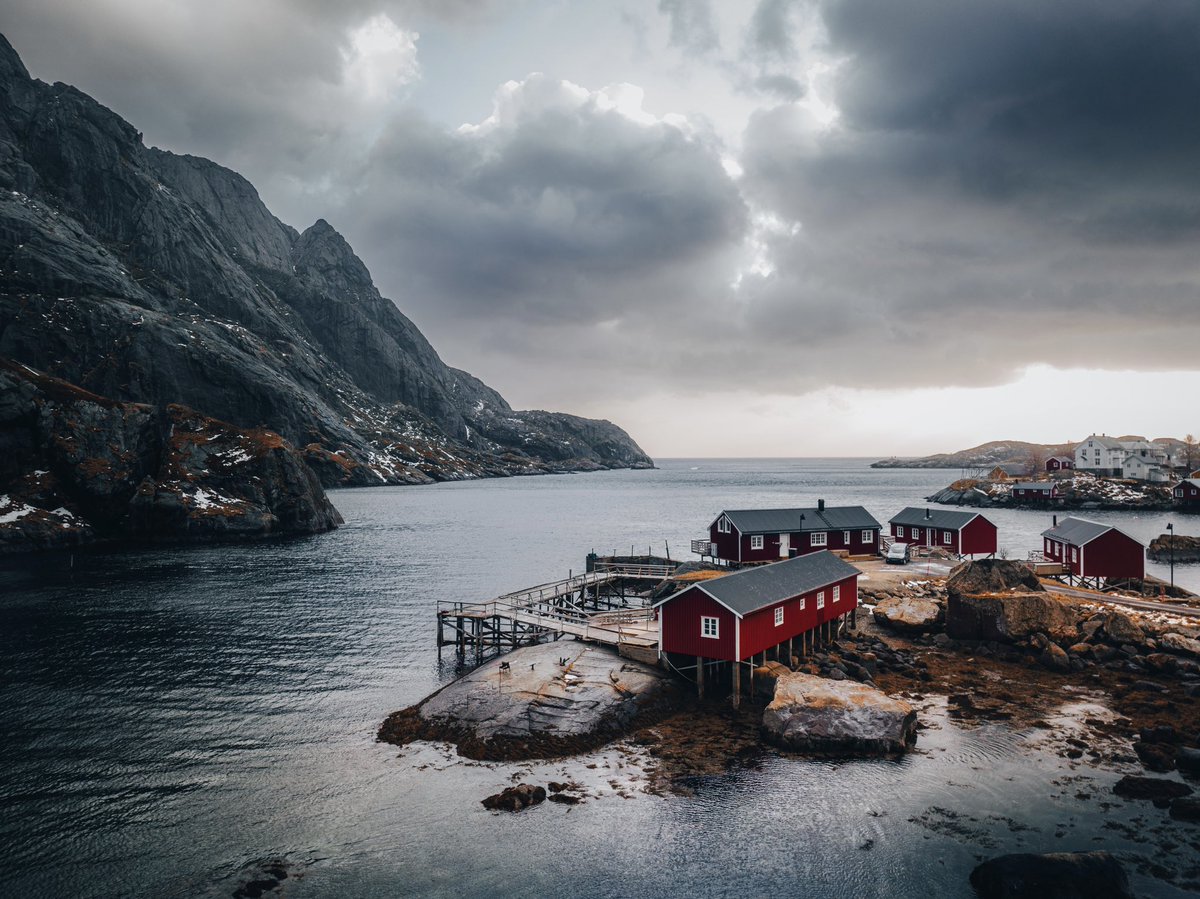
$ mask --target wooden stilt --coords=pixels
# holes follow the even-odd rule
[[[703,657],[697,655],[696,659],[697,665],[697,680],[698,698],[703,699],[705,688],[705,674],[704,665],[705,661]]]
[[[741,682],[740,673],[741,675],[741,663],[736,661],[733,663],[732,676],[733,681],[732,692],[732,704],[735,709],[739,708],[740,704]]]

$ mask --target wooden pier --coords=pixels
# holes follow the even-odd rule
[[[581,640],[614,646],[624,655],[644,661],[658,661],[658,628],[648,596],[632,588],[660,582],[674,572],[675,564],[632,564],[600,560],[593,571],[509,593],[484,602],[441,601],[437,611],[439,654],[443,646],[454,646],[461,657],[469,653],[479,659],[489,654],[571,635]]]

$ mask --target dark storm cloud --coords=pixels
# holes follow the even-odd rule
[[[409,280],[418,271],[423,285],[443,298],[438,316],[503,318],[509,323],[567,321],[590,324],[612,319],[647,301],[641,288],[666,270],[708,270],[707,258],[739,243],[746,223],[741,195],[724,171],[711,139],[634,112],[633,118],[613,106],[609,97],[537,74],[502,90],[493,117],[475,129],[449,133],[414,115],[392,123],[361,171],[349,177],[359,189],[345,207],[358,221],[350,226],[386,279]]]
[[[793,38],[793,11],[797,4],[796,0],[760,0],[755,8],[750,22],[748,40],[749,48],[752,55],[766,61],[790,61],[796,54],[796,47]]]
[[[712,9],[709,0],[659,0],[658,6],[659,12],[668,16],[670,24],[670,41],[673,45],[701,53],[716,51],[720,49],[720,39],[714,22]]]
[[[746,134],[744,187],[749,197],[801,228],[771,245],[776,271],[751,283],[746,329],[782,349],[820,334],[814,361],[857,349],[883,367],[841,375],[849,384],[884,378],[895,385],[1002,381],[1024,363],[1165,369],[1184,365],[1200,322],[1200,276],[1194,263],[1200,196],[1200,113],[1200,6],[1190,3],[995,2],[894,4],[880,0],[833,0],[821,6],[830,52],[842,60],[831,87],[841,120],[823,133],[798,106],[785,105],[756,114]]]

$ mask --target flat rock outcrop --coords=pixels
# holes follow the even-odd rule
[[[1040,633],[1055,635],[1074,632],[1081,614],[1072,602],[1044,593],[1004,593],[973,595],[951,594],[948,599],[945,625],[947,634],[956,639],[969,640],[996,641],[1012,643]]]
[[[607,468],[652,467],[652,461],[622,429],[610,422],[511,408],[501,395],[468,373],[448,366],[413,323],[374,286],[369,271],[340,234],[322,219],[301,232],[278,220],[242,176],[205,159],[145,147],[137,129],[78,89],[33,79],[7,41],[0,35],[0,287],[0,354],[117,401],[164,407],[178,402],[241,429],[268,427],[299,449],[326,486],[427,483],[438,480]]]
[[[105,539],[151,541],[312,533],[333,529],[341,520],[312,471],[282,437],[269,431],[239,429],[175,404],[166,408],[117,402],[0,358],[0,552],[63,548]]]
[[[1147,549],[1147,557],[1158,561],[1191,562],[1200,561],[1200,537],[1181,535],[1163,534],[1152,539]]]
[[[888,696],[875,688],[851,681],[837,681],[797,672],[781,675],[776,680],[774,698],[763,713],[763,736],[770,742],[783,748],[807,752],[880,755],[905,752],[916,740],[916,713],[908,703]]]
[[[939,604],[931,600],[902,597],[885,598],[877,603],[873,611],[873,616],[876,622],[897,631],[903,632],[920,633],[936,629],[943,620],[943,609]]]
[[[1134,895],[1126,873],[1118,860],[1107,851],[1059,853],[1017,853],[997,857],[981,863],[971,872],[970,881],[980,899],[1119,899],[1133,899]]]
[[[455,744],[462,755],[475,759],[510,760],[551,757],[586,751],[613,740],[633,727],[673,708],[677,697],[676,686],[664,671],[623,658],[607,648],[576,642],[561,641],[522,648],[491,660],[418,704],[388,717],[377,734],[381,741],[404,745],[415,740],[444,740]]]

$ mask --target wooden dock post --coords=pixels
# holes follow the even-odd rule
[[[703,699],[704,697],[705,683],[704,658],[700,656],[696,656],[697,670],[697,678],[698,698]]]
[[[732,703],[734,710],[740,707],[741,681],[740,675],[741,667],[741,662],[736,660],[733,664],[732,679]]]

